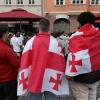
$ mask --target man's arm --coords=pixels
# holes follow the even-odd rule
[[[16,55],[11,48],[7,49],[6,50],[6,56],[8,60],[11,64],[14,68],[15,66],[15,69],[18,69],[20,65],[20,57],[17,57]]]
[[[18,44],[22,50],[24,48],[23,41],[19,39],[18,42]]]

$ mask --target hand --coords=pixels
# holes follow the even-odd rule
[[[16,54],[18,57],[22,55],[20,53],[16,53]]]
[[[70,80],[73,81],[75,79],[73,77],[69,76],[65,77],[68,79],[66,80]]]

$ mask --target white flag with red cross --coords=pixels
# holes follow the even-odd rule
[[[94,27],[90,24],[87,24],[82,27],[70,37],[69,42],[69,52],[67,61],[66,70],[66,75],[71,76],[76,76],[82,74],[93,72],[97,70],[100,70],[100,60],[99,62],[100,56],[100,30]]]
[[[67,62],[66,71],[66,75],[71,76],[75,76],[83,73],[87,73],[91,72],[91,65],[90,58],[89,54],[88,49],[86,50],[82,50],[75,53],[69,53]]]
[[[29,40],[24,49],[21,61],[21,65],[18,80],[18,89],[17,94],[20,95],[24,95],[28,93],[28,92],[37,93],[41,93],[47,91],[54,93],[56,95],[69,95],[69,87],[68,82],[64,73],[65,71],[65,61],[63,51],[61,47],[57,41],[56,39],[49,35],[43,34],[45,33],[40,33],[42,34],[39,34],[35,37],[30,40]]]

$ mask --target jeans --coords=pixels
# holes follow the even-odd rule
[[[17,100],[17,80],[15,80],[11,81],[2,83],[0,83],[0,100]]]
[[[56,95],[55,95],[50,92],[45,92],[43,93],[30,93],[27,100],[43,100],[42,98],[44,95],[45,100],[56,100]]]

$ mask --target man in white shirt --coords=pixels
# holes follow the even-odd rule
[[[20,32],[16,32],[15,36],[12,37],[10,41],[10,45],[11,44],[14,51],[17,55],[20,55],[22,51],[23,47],[23,41],[21,37],[20,36]]]

